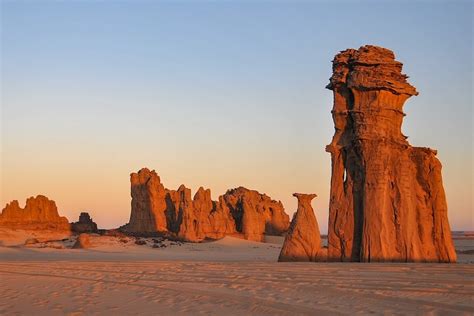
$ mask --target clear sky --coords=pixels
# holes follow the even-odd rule
[[[334,132],[331,114],[332,92],[324,88],[331,74],[331,60],[338,51],[371,43],[392,49],[421,95],[411,98],[405,105],[406,116],[403,130],[412,145],[436,148],[442,164],[451,225],[456,230],[473,230],[473,4],[469,1],[422,2],[340,1],[303,2],[239,1],[216,2],[102,1],[48,2],[36,1],[1,1],[1,205],[17,198],[22,206],[28,196],[43,194],[55,200],[62,214],[75,221],[80,211],[87,210],[101,227],[109,228],[127,223],[130,212],[129,173],[146,166],[157,171],[166,187],[175,189],[183,182],[195,192],[199,186],[210,187],[214,200],[229,188],[240,185],[259,190],[284,203],[288,213],[294,213],[296,202],[292,192],[318,193],[318,198],[313,203],[322,231],[326,233],[330,182],[330,155],[324,151]]]

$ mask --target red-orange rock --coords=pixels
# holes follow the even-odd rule
[[[192,201],[189,201],[183,209],[182,220],[179,228],[178,235],[181,239],[189,241],[200,241],[207,238],[217,239],[236,232],[234,221],[228,209],[222,206],[222,204],[211,200],[211,193],[209,189],[205,190],[201,186],[196,193]]]
[[[328,238],[328,255],[330,260],[343,261],[455,262],[456,257],[447,216],[447,208],[441,175],[441,165],[436,157],[436,151],[426,148],[412,147],[401,132],[404,102],[410,97],[419,93],[407,81],[407,76],[401,73],[402,65],[390,50],[374,46],[363,46],[357,50],[349,49],[337,54],[333,61],[333,75],[327,88],[334,91],[334,104],[332,113],[336,131],[332,141],[325,149],[331,153],[332,167]]]
[[[311,262],[320,261],[326,261],[327,250],[322,248],[319,226],[310,201],[315,198],[317,194],[307,194],[295,193],[292,195],[298,198],[298,207],[297,211],[294,215],[281,250],[278,261],[282,262],[291,261],[307,261]]]
[[[129,223],[127,225],[126,230],[133,232],[151,233],[156,232],[164,232],[168,231],[165,211],[167,208],[165,197],[166,197],[166,191],[164,187],[160,182],[160,178],[155,171],[151,171],[147,168],[143,168],[137,173],[133,173],[130,175],[131,187],[131,195],[132,199],[131,206],[132,209]]]
[[[91,244],[90,237],[87,233],[83,233],[79,235],[76,241],[73,246],[73,249],[86,249],[91,247]]]
[[[243,187],[240,187],[235,189],[229,190],[224,194],[223,199],[225,203],[230,210],[236,224],[236,231],[243,233],[245,239],[256,241],[263,241],[264,234],[275,235],[280,235],[288,230],[289,224],[289,217],[285,212],[282,203],[273,200],[269,197],[254,190],[250,190]]]
[[[59,216],[55,202],[42,195],[38,195],[37,197],[31,197],[26,200],[26,204],[24,209],[21,208],[17,200],[15,200],[7,204],[0,215],[0,226],[14,229],[35,230],[45,230],[70,231],[70,225],[66,217]]]
[[[211,191],[200,188],[191,200],[191,190],[182,185],[176,190],[165,189],[161,183],[157,174],[145,168],[132,175],[132,208],[130,222],[123,229],[129,232],[137,234],[145,234],[165,232],[183,240],[196,242],[208,238],[218,239],[228,235],[241,234],[245,239],[263,241],[263,234],[280,234],[287,230],[289,225],[289,218],[280,202],[273,201],[266,195],[240,187],[236,189],[230,190],[216,201],[211,200]]]

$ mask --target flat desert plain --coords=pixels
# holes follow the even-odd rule
[[[90,249],[67,249],[74,240],[68,239],[45,242],[24,246],[25,235],[16,232],[3,238],[0,250],[0,315],[32,314],[39,315],[101,315],[105,314],[176,315],[305,315],[326,314],[330,315],[375,314],[450,314],[468,315],[474,313],[474,254],[474,240],[470,238],[455,239],[460,263],[455,264],[349,263],[276,263],[281,247],[282,237],[270,237],[265,244],[229,237],[216,241],[196,244],[140,239],[146,243],[137,246],[133,237],[92,236]],[[21,239],[23,243],[14,242]]]

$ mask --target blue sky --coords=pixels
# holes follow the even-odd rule
[[[424,2],[359,1],[263,2],[238,1],[222,2],[183,1],[177,3],[156,1],[122,2],[103,1],[51,2],[2,1],[1,85],[2,89],[2,172],[1,203],[42,193],[57,201],[62,213],[74,220],[82,209],[89,209],[102,226],[114,226],[127,222],[130,210],[128,174],[144,166],[157,170],[166,186],[173,188],[184,182],[195,191],[200,184],[211,188],[214,199],[232,186],[243,185],[260,190],[283,202],[291,214],[297,203],[291,194],[296,191],[315,192],[320,196],[314,203],[322,230],[326,229],[330,166],[329,154],[323,151],[334,133],[331,115],[332,93],[324,88],[331,74],[331,60],[338,51],[371,43],[392,49],[421,95],[409,99],[405,106],[406,117],[403,130],[413,145],[435,148],[442,163],[451,224],[456,229],[473,229],[472,190],[473,164],[472,59],[473,4],[468,1]]]

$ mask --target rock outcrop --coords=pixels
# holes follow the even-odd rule
[[[264,234],[278,235],[286,231],[289,225],[289,218],[280,202],[275,201],[264,194],[241,187],[228,191],[216,201],[211,200],[211,193],[209,189],[200,188],[191,199],[191,190],[182,185],[176,190],[169,190],[164,187],[155,171],[144,168],[137,173],[131,173],[131,193],[132,197],[130,222],[122,228],[125,231],[139,235],[159,233],[168,234],[187,241],[201,241],[207,238],[217,239],[229,235],[241,236],[246,239],[263,242]]]
[[[72,248],[75,249],[86,249],[91,247],[91,245],[90,236],[86,233],[81,233],[78,237]]]
[[[315,198],[317,194],[307,194],[295,193],[293,194],[298,200],[298,206],[297,211],[294,215],[281,250],[278,261],[282,262],[291,261],[302,261],[307,262],[326,261],[327,249],[322,248],[319,226],[310,201]]]
[[[242,233],[245,239],[256,241],[263,241],[264,234],[273,235],[280,235],[288,230],[289,224],[289,217],[285,212],[282,203],[273,200],[269,197],[254,190],[250,190],[243,187],[229,190],[221,197],[225,205],[230,211],[235,222],[237,231]]]
[[[127,229],[134,232],[151,233],[159,231],[167,231],[167,224],[165,211],[167,210],[166,191],[161,183],[160,178],[155,172],[144,168],[137,173],[133,173],[130,175],[132,204],[131,206],[132,210],[130,220]]]
[[[186,197],[187,202],[183,208],[182,219],[177,232],[180,239],[190,241],[200,241],[206,238],[217,239],[237,233],[236,226],[228,207],[222,202],[222,198],[217,202],[212,200],[210,190],[200,187],[194,196],[193,200],[190,200],[191,191],[188,188]]]
[[[72,223],[71,226],[72,230],[76,233],[96,233],[98,232],[98,228],[96,223],[95,223],[87,212],[81,212],[80,216],[79,217],[79,221],[77,222]]]
[[[402,65],[390,50],[374,46],[363,46],[357,50],[349,49],[338,53],[333,60],[333,74],[327,88],[334,91],[334,103],[332,114],[335,126],[335,133],[331,143],[326,149],[332,155],[332,174],[329,211],[328,252],[330,260],[345,261],[455,262],[456,257],[447,216],[447,207],[441,174],[441,165],[436,156],[436,151],[428,148],[412,147],[400,130],[404,115],[403,108],[404,102],[410,97],[419,93],[407,81],[407,76],[401,73]]]
[[[21,208],[17,200],[14,200],[7,204],[0,215],[0,226],[13,229],[34,230],[43,230],[66,231],[70,231],[70,225],[66,217],[59,216],[55,202],[42,195],[38,195],[37,197],[31,197],[26,200],[25,208]]]

